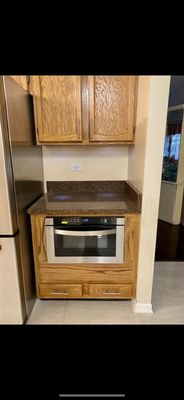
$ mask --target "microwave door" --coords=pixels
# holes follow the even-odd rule
[[[82,258],[84,262],[98,262],[105,258],[114,257],[116,256],[116,229],[94,230],[72,230],[54,229],[55,255],[61,257],[69,258],[75,262]]]
[[[123,262],[123,227],[116,227],[112,229],[108,229],[88,230],[78,229],[74,230],[65,229],[52,226],[46,226],[47,254],[49,263],[88,263],[119,263]]]

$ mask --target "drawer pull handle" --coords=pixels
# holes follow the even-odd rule
[[[50,293],[54,295],[57,294],[61,294],[68,295],[70,293],[66,292],[52,292]]]
[[[105,292],[103,291],[100,293],[105,294],[113,295],[116,294],[122,294],[119,292]]]

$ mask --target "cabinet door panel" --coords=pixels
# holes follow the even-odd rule
[[[90,141],[99,141],[103,142],[112,141],[112,142],[129,141],[133,141],[134,122],[135,102],[136,80],[136,76],[89,76],[89,97],[90,117],[89,121],[90,129]]]
[[[38,138],[40,142],[65,142],[82,141],[81,122],[81,79],[79,76],[41,76],[37,77],[34,77],[34,91],[36,102]]]

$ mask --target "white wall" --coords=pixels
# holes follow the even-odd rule
[[[138,79],[138,89],[137,112],[136,123],[135,142],[135,146],[130,147],[129,151],[128,172],[128,178],[133,185],[142,193],[143,191],[144,173],[145,159],[146,143],[147,135],[148,113],[149,102],[150,84],[150,76],[140,76]]]
[[[144,304],[150,305],[151,301],[153,277],[156,236],[160,192],[163,152],[167,112],[170,80],[170,76],[152,76],[150,77],[141,77],[139,83],[137,126],[135,149],[130,150],[129,159],[128,179],[139,189],[142,189],[143,196],[142,201],[142,207],[140,231],[140,237],[138,263],[137,290],[136,299],[137,305]]]
[[[180,224],[181,218],[182,208],[184,185],[183,183],[179,183],[163,181],[161,183],[160,201],[159,206],[159,219],[160,219],[171,224],[176,225]]]
[[[69,181],[82,180],[80,181],[89,180],[127,180],[128,174],[128,146],[118,145],[116,146],[95,146],[91,147],[83,146],[43,146],[43,157],[44,177],[45,181]],[[71,165],[73,162],[80,163],[82,170],[80,171],[71,171]]]

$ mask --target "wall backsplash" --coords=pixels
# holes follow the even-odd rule
[[[43,159],[44,177],[45,181],[70,181],[103,180],[128,180],[128,154],[129,150],[128,146],[120,145],[115,146],[102,146],[104,147],[95,146],[91,148],[83,146],[79,147],[69,146],[43,146]],[[71,166],[75,163],[80,164],[82,170],[76,171],[72,171]],[[45,192],[46,190],[46,183],[45,185]]]

